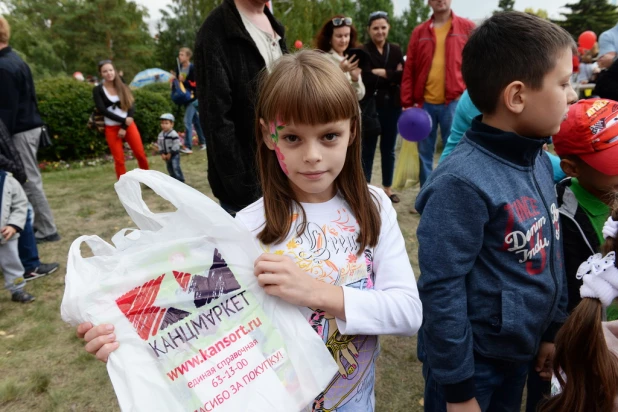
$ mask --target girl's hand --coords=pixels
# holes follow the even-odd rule
[[[314,295],[318,282],[309,275],[300,269],[289,257],[275,254],[262,254],[256,261],[254,265],[254,273],[258,280],[259,285],[264,288],[265,292],[270,295],[277,296],[290,303],[298,306],[315,307],[315,302]]]
[[[6,225],[8,226],[3,227],[0,232],[5,239],[7,241],[11,239],[15,234],[16,233],[16,229],[14,227],[10,226]]]
[[[260,285],[267,294],[279,297],[289,303],[299,306],[315,308],[319,308],[340,319],[345,320],[345,311],[343,289],[339,286],[332,285],[316,280],[297,266],[289,257],[275,254],[262,254],[256,261],[254,265],[254,272]]]
[[[86,343],[85,347],[86,351],[96,356],[97,359],[103,362],[107,362],[110,353],[117,349],[119,345],[113,332],[114,328],[112,324],[103,324],[95,327],[90,322],[86,322],[79,325],[76,330],[77,337],[84,339]]]
[[[125,137],[126,133],[126,129],[123,129],[121,128],[118,133],[118,137],[122,139],[123,138]]]
[[[382,68],[377,68],[379,69],[372,69],[372,73],[377,76],[384,78],[386,78],[387,77],[386,70]]]
[[[131,117],[127,117],[125,121],[125,123],[127,126],[131,126],[131,125],[134,121],[135,120]]]

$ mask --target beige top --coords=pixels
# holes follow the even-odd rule
[[[357,99],[360,101],[365,95],[365,87],[362,81],[361,75],[359,73],[358,81],[356,82],[353,81],[349,72],[344,73],[348,80],[352,85],[355,90],[357,95]],[[334,63],[339,66],[340,62],[344,60],[344,57],[339,55],[338,53],[331,49],[327,55],[330,56]]]
[[[257,47],[265,62],[267,70],[270,72],[273,63],[282,56],[282,51],[279,44],[280,37],[273,29],[273,33],[268,33],[260,29],[254,24],[244,15],[240,13],[244,25]]]

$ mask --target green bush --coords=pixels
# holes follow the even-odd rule
[[[39,150],[39,161],[55,161],[62,160],[67,161],[87,159],[101,156],[109,152],[104,136],[87,128],[87,121],[94,108],[94,102],[92,96],[92,88],[90,84],[76,81],[68,77],[54,77],[40,80],[36,82],[36,89],[40,113],[49,130],[53,143],[51,147]],[[183,129],[181,120],[185,110],[171,102],[169,85],[165,83],[150,85],[133,91],[135,99],[135,120],[145,145],[156,140],[160,128],[158,119],[161,114],[169,112],[174,114],[180,121],[176,124]]]
[[[178,132],[184,131],[184,123],[183,121],[185,110],[184,106],[174,104],[171,100],[171,91],[169,83],[155,83],[144,86],[139,90],[145,90],[156,93],[160,95],[164,98],[170,102],[170,108],[169,113],[171,113],[175,116],[176,120],[174,129]]]
[[[160,131],[159,118],[161,114],[165,113],[172,112],[174,106],[168,94],[165,98],[161,93],[154,92],[146,88],[141,88],[133,91],[135,99],[135,120],[143,140],[144,144],[155,141]]]
[[[67,77],[57,77],[37,81],[36,88],[39,110],[49,130],[53,142],[53,146],[40,150],[39,155],[39,160],[71,160],[88,158],[102,155],[107,150],[107,145],[103,136],[85,127],[94,107],[92,96],[92,86]]]

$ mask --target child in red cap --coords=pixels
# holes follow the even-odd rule
[[[556,185],[558,199],[559,211],[562,217],[564,253],[569,297],[568,310],[572,311],[580,301],[580,288],[583,281],[576,276],[578,267],[592,254],[599,253],[604,239],[603,227],[608,218],[612,205],[618,200],[618,102],[605,99],[589,99],[580,101],[570,107],[567,120],[562,123],[559,133],[553,137],[554,149],[561,159],[560,166],[568,177]],[[609,320],[618,319],[618,307],[610,306],[607,312]]]

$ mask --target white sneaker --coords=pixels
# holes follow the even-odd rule
[[[206,144],[202,144],[200,147],[200,150],[206,150]]]
[[[188,154],[192,154],[193,152],[192,150],[185,147],[184,147],[180,149],[180,152],[183,153]]]

